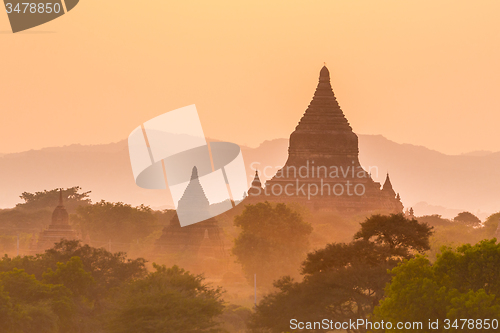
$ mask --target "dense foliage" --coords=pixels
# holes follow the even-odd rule
[[[24,201],[12,209],[8,209],[0,210],[0,230],[2,237],[6,237],[16,235],[20,233],[28,234],[36,232],[50,224],[53,210],[59,203],[60,189],[52,189],[54,190],[31,193],[24,191],[20,197]],[[81,188],[77,186],[61,190],[64,204],[70,214],[76,211],[77,207],[90,205],[89,192],[80,193]],[[0,238],[0,250],[11,251],[12,249],[7,246],[2,246],[2,241]],[[13,242],[6,241],[12,246]]]
[[[114,242],[129,243],[133,240],[141,239],[151,234],[154,230],[159,228],[158,224],[158,220],[152,209],[146,206],[133,207],[130,205],[122,203],[113,203],[102,201],[91,205],[81,206],[77,208],[76,215],[71,219],[80,229],[85,237],[89,236],[92,241],[108,242],[110,240]]]
[[[300,321],[321,321],[324,317],[336,321],[344,321],[368,318],[384,294],[384,286],[391,280],[387,270],[395,267],[406,258],[412,257],[413,253],[422,252],[429,249],[429,237],[432,232],[432,228],[415,220],[408,220],[401,214],[388,216],[374,215],[361,224],[361,228],[351,243],[333,243],[320,250],[308,254],[307,259],[302,265],[304,278],[302,282],[296,282],[289,277],[284,277],[275,283],[276,291],[269,294],[258,304],[255,315],[251,319],[250,326],[254,332],[283,332],[290,329],[290,319],[294,318]],[[351,332],[366,332],[360,330]]]
[[[68,211],[73,212],[79,206],[90,204],[90,200],[88,197],[91,192],[90,191],[79,193],[82,189],[78,186],[77,186],[65,189],[60,189],[46,190],[39,192],[31,193],[27,192],[23,192],[20,197],[24,202],[16,205],[16,208],[22,208],[29,210],[53,209],[58,205],[59,201],[60,192],[62,192],[63,201],[65,206]]]
[[[473,246],[466,244],[455,250],[444,248],[435,263],[431,263],[425,256],[419,256],[405,262],[391,271],[392,280],[386,291],[386,296],[375,310],[375,320],[381,320],[390,321],[394,323],[403,321],[424,322],[439,320],[441,324],[439,329],[432,331],[439,332],[448,332],[444,326],[446,318],[452,326],[456,319],[460,328],[462,324],[461,319],[497,319],[500,312],[500,253],[500,244],[496,244],[496,239],[483,241]]]
[[[224,305],[221,297],[222,293],[220,288],[213,289],[203,283],[203,277],[199,275],[193,275],[176,266],[168,269],[164,266],[154,265],[156,271],[149,274],[143,279],[133,281],[119,298],[113,310],[110,315],[111,319],[109,325],[110,332],[119,333],[172,333],[195,332],[205,333],[212,332],[222,332],[215,318],[223,313]]]
[[[175,266],[171,268],[155,265],[156,271],[148,274],[145,265],[145,259],[127,259],[124,253],[111,253],[101,248],[94,248],[76,241],[63,240],[41,255],[10,258],[5,255],[0,262],[0,319],[3,333],[57,333],[152,332],[219,332],[217,318],[224,309],[219,288],[214,289],[203,283],[203,276],[193,275]]]
[[[481,224],[481,220],[476,216],[473,214],[469,212],[460,212],[454,219],[455,222],[461,223],[472,226],[478,226]]]
[[[312,231],[311,225],[303,220],[301,215],[284,204],[272,205],[268,202],[246,206],[242,214],[236,216],[234,222],[236,226],[241,228],[241,232],[235,240],[235,244],[232,251],[241,265],[249,282],[253,284],[254,274],[257,274],[258,287],[271,287],[272,281],[285,274],[298,275],[300,262],[304,260],[309,244],[308,238]]]

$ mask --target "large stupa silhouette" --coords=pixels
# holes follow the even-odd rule
[[[284,167],[279,170],[273,178],[267,181],[263,189],[257,172],[246,202],[261,201],[298,202],[315,210],[331,210],[343,214],[353,214],[370,212],[397,213],[402,212],[403,208],[400,198],[394,191],[388,175],[382,190],[380,183],[374,181],[371,176],[360,164],[359,159],[358,138],[349,124],[336,98],[331,86],[329,69],[325,66],[320,70],[319,82],[311,102],[297,126],[290,136],[288,154],[288,158]]]

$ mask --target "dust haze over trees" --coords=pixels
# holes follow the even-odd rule
[[[103,249],[92,248],[77,241],[62,241],[43,254],[32,256],[10,258],[5,255],[0,262],[0,288],[3,294],[0,309],[4,309],[2,316],[7,317],[6,332],[100,332],[101,323],[98,318],[107,311],[109,300],[126,282],[146,276],[145,259],[127,259],[124,253],[111,253]]]
[[[158,228],[158,221],[152,209],[143,205],[136,207],[121,203],[112,203],[103,201],[94,204],[78,207],[72,221],[81,228],[83,239],[88,235],[91,240],[96,240],[105,242],[109,240],[116,242],[128,243],[134,240],[146,237]]]
[[[483,223],[444,219],[438,214],[409,219],[400,214],[388,216],[374,215],[363,220],[358,216],[345,220],[326,212],[312,213],[300,206],[264,203],[239,207],[237,217],[227,215],[222,226],[234,241],[232,267],[228,272],[240,277],[238,288],[222,279],[228,291],[225,295],[214,272],[203,269],[194,274],[172,264],[148,266],[146,259],[138,258],[134,249],[142,245],[145,258],[152,254],[153,244],[173,215],[174,211],[155,211],[145,206],[133,207],[127,204],[102,201],[95,203],[88,201],[88,193],[76,187],[63,190],[64,203],[71,206],[70,225],[98,243],[116,242],[126,244],[129,257],[124,253],[111,253],[103,244],[93,247],[77,241],[63,241],[39,256],[5,257],[0,260],[0,321],[5,332],[95,333],[162,332],[244,332],[246,320],[252,332],[275,332],[290,331],[290,319],[313,321],[329,318],[336,321],[362,318],[399,320],[415,308],[414,318],[423,318],[433,311],[437,318],[467,316],[475,318],[489,316],[500,311],[496,287],[500,278],[500,251],[495,241],[484,241],[476,245],[460,246],[465,243],[475,243],[496,235],[499,229],[500,213],[493,214]],[[15,244],[15,234],[7,234],[13,230],[34,230],[33,226],[45,226],[58,202],[58,189],[22,194],[24,202],[11,210],[0,210],[1,235],[0,251],[4,243]],[[253,284],[253,274],[257,273],[259,293],[267,292],[254,311],[250,310],[254,292],[241,277],[240,268],[245,273],[247,280]],[[402,295],[415,291],[411,304],[405,304]],[[225,303],[224,299],[238,299],[238,305]],[[318,250],[308,253],[311,242]],[[208,280],[199,274],[202,270],[209,276]],[[436,249],[448,245],[441,253]],[[418,255],[425,252],[429,258]],[[236,258],[241,265],[233,263]]]
[[[401,214],[387,216],[375,215],[365,220],[351,243],[338,243],[328,244],[325,248],[309,253],[302,266],[303,282],[296,282],[287,275],[274,283],[277,290],[270,293],[259,303],[250,322],[251,332],[282,332],[290,329],[290,318],[300,321],[320,321],[325,318],[335,321],[344,321],[368,318],[384,294],[384,286],[391,280],[387,270],[393,268],[407,258],[412,258],[415,254],[429,249],[429,237],[432,233],[432,227],[414,220],[407,219]],[[352,332],[365,332],[364,329]]]
[[[134,281],[128,285],[124,292],[118,298],[116,304],[109,314],[110,318],[108,325],[109,331],[115,333],[136,333],[147,332],[154,333],[158,332],[173,333],[193,332],[208,333],[222,332],[215,318],[223,313],[224,307],[221,288],[212,288],[203,282],[204,278],[200,275],[193,275],[176,266],[169,268],[153,264],[155,271],[148,274],[145,278]]]
[[[280,203],[275,205],[266,202],[246,206],[243,212],[234,218],[234,224],[241,228],[241,232],[234,242],[233,253],[242,267],[248,281],[253,285],[254,274],[257,274],[259,287],[270,287],[273,281],[284,275],[297,275],[299,266],[304,258],[309,246],[308,236],[312,233],[312,226],[303,220],[302,216],[284,204]]]
[[[129,251],[132,242],[135,250],[145,245],[136,246],[138,242],[156,232],[161,231],[162,227],[167,224],[174,212],[173,210],[155,211],[146,206],[133,207],[127,204],[102,201],[93,204],[89,198],[90,191],[82,191],[82,187],[76,186],[65,189],[46,190],[33,193],[23,192],[20,197],[24,202],[17,204],[15,208],[0,210],[0,251],[15,253],[16,235],[20,235],[22,248],[28,248],[30,240],[39,232],[51,224],[52,212],[59,202],[60,191],[62,191],[63,203],[70,216],[70,223],[80,234],[82,239],[89,240],[95,244],[102,245],[107,244],[111,241],[118,249]]]
[[[467,244],[456,249],[444,248],[435,263],[431,263],[427,257],[420,256],[405,262],[391,271],[392,280],[386,291],[386,297],[375,310],[374,320],[382,320],[394,322],[403,321],[416,321],[425,322],[439,320],[441,324],[438,332],[448,332],[443,325],[447,318],[452,326],[455,320],[460,329],[463,323],[460,319],[470,319],[474,320],[497,319],[500,312],[500,253],[500,244],[496,244],[496,239],[483,241],[473,246]],[[482,331],[474,326],[474,331]],[[465,326],[465,331],[471,327]]]
[[[175,266],[169,269],[164,266],[154,265],[156,272],[147,273],[144,259],[128,259],[124,253],[111,253],[102,248],[98,249],[82,244],[78,241],[62,241],[53,248],[40,255],[13,258],[3,257],[0,263],[0,319],[2,323],[2,333],[49,333],[70,332],[87,333],[114,332],[119,333],[134,332],[222,332],[216,319],[222,312],[224,308],[221,289],[208,286],[201,275],[193,275]]]

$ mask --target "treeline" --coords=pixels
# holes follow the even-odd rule
[[[249,286],[257,282],[259,302],[253,310],[224,302],[224,289],[207,283],[202,275],[192,274],[177,266],[147,265],[145,258],[130,259],[123,253],[113,253],[103,245],[109,240],[129,244],[131,249],[138,244],[152,244],[173,215],[173,211],[157,212],[145,206],[134,207],[121,203],[100,202],[92,204],[78,188],[71,188],[65,195],[71,213],[70,222],[86,237],[102,243],[94,247],[75,241],[63,241],[44,253],[33,256],[4,257],[0,262],[0,322],[5,324],[5,332],[90,332],[94,333],[137,332],[247,332],[273,333],[292,332],[290,321],[294,319],[299,322],[320,322],[325,318],[337,322],[361,319],[391,322],[468,319],[474,320],[491,319],[500,312],[500,246],[493,237],[498,229],[500,212],[491,216],[483,223],[469,213],[461,213],[452,221],[436,216],[409,218],[402,214],[370,216],[361,222],[351,241],[333,242],[329,232],[324,234],[330,241],[311,252],[311,240],[318,225],[309,223],[307,212],[294,205],[259,203],[238,208],[239,215],[231,219],[231,227],[223,220],[224,229],[235,233],[231,252],[246,278]],[[57,205],[57,190],[31,194],[23,192],[24,203],[13,209],[0,211],[0,222],[9,221],[19,225],[32,223],[38,211],[42,218]],[[368,329],[361,327],[347,331],[351,333],[365,333]],[[317,332],[325,330],[306,327],[300,332]],[[435,332],[445,332],[444,326],[440,326]],[[143,253],[151,253],[151,249],[144,249]]]
[[[442,247],[436,258],[427,256],[431,247],[430,241],[434,233],[434,227],[414,219],[406,218],[402,213],[388,216],[373,215],[360,224],[360,228],[350,243],[330,243],[326,247],[309,253],[300,266],[301,277],[284,276],[274,282],[274,290],[269,290],[257,306],[248,323],[249,331],[257,333],[308,332],[324,332],[323,319],[335,322],[355,322],[359,319],[397,324],[399,322],[441,322],[439,328],[432,331],[446,332],[463,318],[475,323],[486,319],[498,321],[500,310],[500,246],[495,239],[481,241],[475,245],[463,245],[456,248]],[[272,246],[267,249],[268,256],[262,255],[259,250],[245,251],[246,257],[235,252],[247,274],[260,268],[249,266],[260,256],[272,262],[261,265],[261,269],[291,257],[282,247],[281,257],[273,256]],[[246,208],[244,213],[234,221],[241,225],[252,211],[255,218],[267,209],[265,203]],[[464,227],[473,234],[477,235],[489,228],[493,221],[489,221],[482,230],[467,223]],[[364,325],[355,328],[349,327],[345,332],[362,333],[370,331]],[[281,239],[283,234],[265,232],[265,238]],[[267,218],[261,228],[272,231],[272,219]],[[243,231],[241,237],[250,232],[255,236],[263,231]],[[294,239],[290,239],[289,250],[294,247]],[[264,244],[278,244],[270,239]],[[303,323],[297,331],[296,322]],[[382,332],[390,332],[398,330],[375,330]],[[446,319],[449,324],[447,329],[444,324]],[[491,219],[499,218],[496,213]]]
[[[82,240],[97,247],[105,247],[112,251],[132,251],[137,255],[142,255],[151,250],[154,240],[160,236],[162,228],[167,225],[175,213],[174,210],[155,211],[146,206],[133,207],[127,204],[102,201],[93,203],[89,199],[89,192],[82,192],[81,188],[77,186],[62,190],[63,203],[70,216],[70,223],[77,232]],[[45,229],[51,222],[52,213],[59,201],[59,189],[31,193],[25,192],[19,197],[24,201],[11,209],[0,210],[0,252],[13,254],[17,254],[17,239],[19,239],[20,254],[29,254],[30,243],[36,238],[38,233]]]
[[[153,264],[149,272],[144,259],[128,259],[124,253],[112,253],[102,248],[94,248],[77,241],[62,241],[43,254],[12,258],[5,256],[0,262],[0,319],[3,331],[8,333],[31,332],[53,333],[72,332],[90,333],[227,332],[266,332],[271,333],[292,332],[291,321],[307,323],[321,322],[326,318],[334,322],[362,319],[395,323],[402,322],[454,321],[463,318],[474,320],[492,319],[500,313],[500,246],[495,239],[483,241],[475,245],[464,245],[456,249],[444,247],[434,262],[424,254],[429,250],[433,227],[402,215],[374,215],[366,219],[350,243],[332,243],[323,248],[307,253],[307,237],[312,227],[296,212],[283,204],[262,203],[247,206],[234,221],[242,230],[232,249],[251,283],[254,272],[261,277],[259,288],[265,294],[253,311],[224,302],[224,289],[207,283],[202,275],[194,275],[177,266],[169,267]],[[294,270],[294,264],[300,271],[299,277],[280,276]],[[303,332],[318,332],[326,330],[304,326]],[[347,332],[364,333],[367,329],[358,327]],[[273,289],[268,285],[277,275]],[[442,324],[436,332],[446,332]],[[300,263],[302,253],[307,258]]]
[[[79,332],[84,333],[115,332],[119,333],[160,332],[178,333],[191,332],[226,332],[222,326],[222,321],[233,322],[236,328],[249,313],[236,306],[226,306],[222,298],[222,288],[209,286],[201,275],[194,275],[176,266],[168,268],[164,266],[153,264],[153,272],[147,272],[145,259],[128,259],[124,253],[111,253],[101,248],[93,248],[78,241],[63,240],[41,255],[10,258],[5,255],[0,262],[0,322],[4,333],[46,333]]]

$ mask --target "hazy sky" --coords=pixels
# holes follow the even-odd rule
[[[106,143],[125,139],[136,126],[162,113],[191,104],[197,105],[206,136],[255,146],[264,140],[289,136],[309,103],[317,83],[320,67],[326,62],[331,72],[334,91],[355,132],[366,134],[381,134],[396,142],[422,145],[447,153],[454,154],[477,150],[500,150],[499,130],[500,116],[500,1],[370,0],[261,1],[155,0],[149,1],[81,0],[79,5],[69,13],[54,21],[24,33],[11,34],[6,13],[0,14],[1,131],[0,138],[0,154],[52,146]]]

